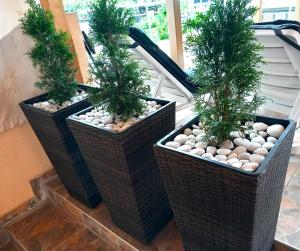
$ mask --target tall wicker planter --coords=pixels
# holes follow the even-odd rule
[[[149,99],[157,101],[163,107],[135,125],[120,133],[116,133],[95,127],[70,118],[67,121],[92,174],[99,190],[108,207],[109,211],[114,222],[117,226],[130,234],[142,242],[146,243],[154,237],[170,219],[172,215],[167,196],[154,154],[153,145],[157,140],[171,131],[175,128],[175,102],[170,102],[161,100]],[[92,107],[76,114],[78,115],[90,111]]]
[[[258,169],[252,173],[210,160],[176,151],[164,146],[166,142],[171,140],[184,130],[181,128],[171,133],[161,140],[154,146],[155,152],[174,214],[176,222],[183,239],[185,251],[215,250],[246,251],[263,250],[270,251],[273,244],[283,188],[296,123],[292,121],[261,117],[257,117],[257,121],[269,124],[281,124],[286,128],[283,133]],[[182,127],[188,127],[198,122],[197,117]]]
[[[70,106],[56,112],[52,113],[36,108],[31,104],[38,102],[47,100],[47,93],[28,100],[24,101],[19,104],[45,151],[62,182],[70,195],[89,207],[94,207],[100,203],[102,199],[100,195],[89,171],[70,130],[66,122],[67,117],[91,105],[87,100],[83,100]]]

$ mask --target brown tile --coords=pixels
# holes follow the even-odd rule
[[[14,246],[12,242],[8,242],[5,246],[1,247],[0,246],[0,251],[18,251],[18,249]]]
[[[87,230],[83,230],[76,233],[71,236],[65,241],[60,245],[53,250],[54,251],[85,251],[83,250],[90,251],[117,251],[117,249],[115,249],[107,243],[100,239],[94,234],[91,232]]]
[[[52,250],[59,244],[66,239],[71,235],[75,234],[84,228],[60,210],[54,207],[50,203],[46,203],[33,213],[7,227],[10,233],[30,251],[41,250]]]

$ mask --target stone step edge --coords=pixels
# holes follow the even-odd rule
[[[47,193],[52,193],[50,194],[52,195],[49,194],[49,199],[63,210],[69,214],[72,218],[92,232],[101,239],[105,241],[109,244],[113,246],[115,248],[119,248],[120,246],[124,247],[125,250],[136,251],[140,251],[142,250],[138,249],[129,243],[120,236],[112,231],[100,222],[96,220],[86,213],[79,208],[70,201],[63,197],[62,195],[50,188],[45,184],[46,190],[47,188]],[[99,230],[97,231],[87,224],[85,224],[83,217],[86,217],[96,225],[98,226]],[[72,206],[72,210],[70,210],[68,206],[66,207],[63,206],[62,203],[67,203],[71,208]],[[81,217],[78,217],[75,215],[73,210],[77,211],[76,213],[77,215],[81,215]],[[117,240],[116,243],[112,243],[111,240]],[[57,201],[61,199],[61,202]]]

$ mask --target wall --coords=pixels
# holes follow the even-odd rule
[[[27,37],[23,36],[17,21],[24,12],[26,7],[23,0],[6,1],[0,0],[0,216],[15,208],[32,197],[33,195],[29,182],[33,178],[43,173],[51,168],[51,164],[47,158],[42,148],[30,127],[25,121],[22,113],[18,106],[18,102],[38,94],[39,92],[33,85],[38,78],[38,72],[33,67],[29,59],[25,54],[31,46],[31,42]],[[11,128],[16,125],[17,127]]]
[[[28,123],[16,127],[0,134],[0,210],[0,216],[8,212],[29,199],[33,196],[33,193],[30,186],[29,181],[33,178],[45,172],[51,168],[51,165],[39,142]]]

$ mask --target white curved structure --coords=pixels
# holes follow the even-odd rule
[[[267,103],[263,106],[269,110],[288,115],[292,119],[300,122],[300,52],[289,44],[278,37],[272,29],[256,30],[255,33],[257,40],[263,44],[264,48],[261,53],[264,58],[265,64],[260,66],[263,73],[261,93],[263,95],[267,98]],[[291,29],[282,29],[282,34],[299,45],[300,45],[300,33]]]

